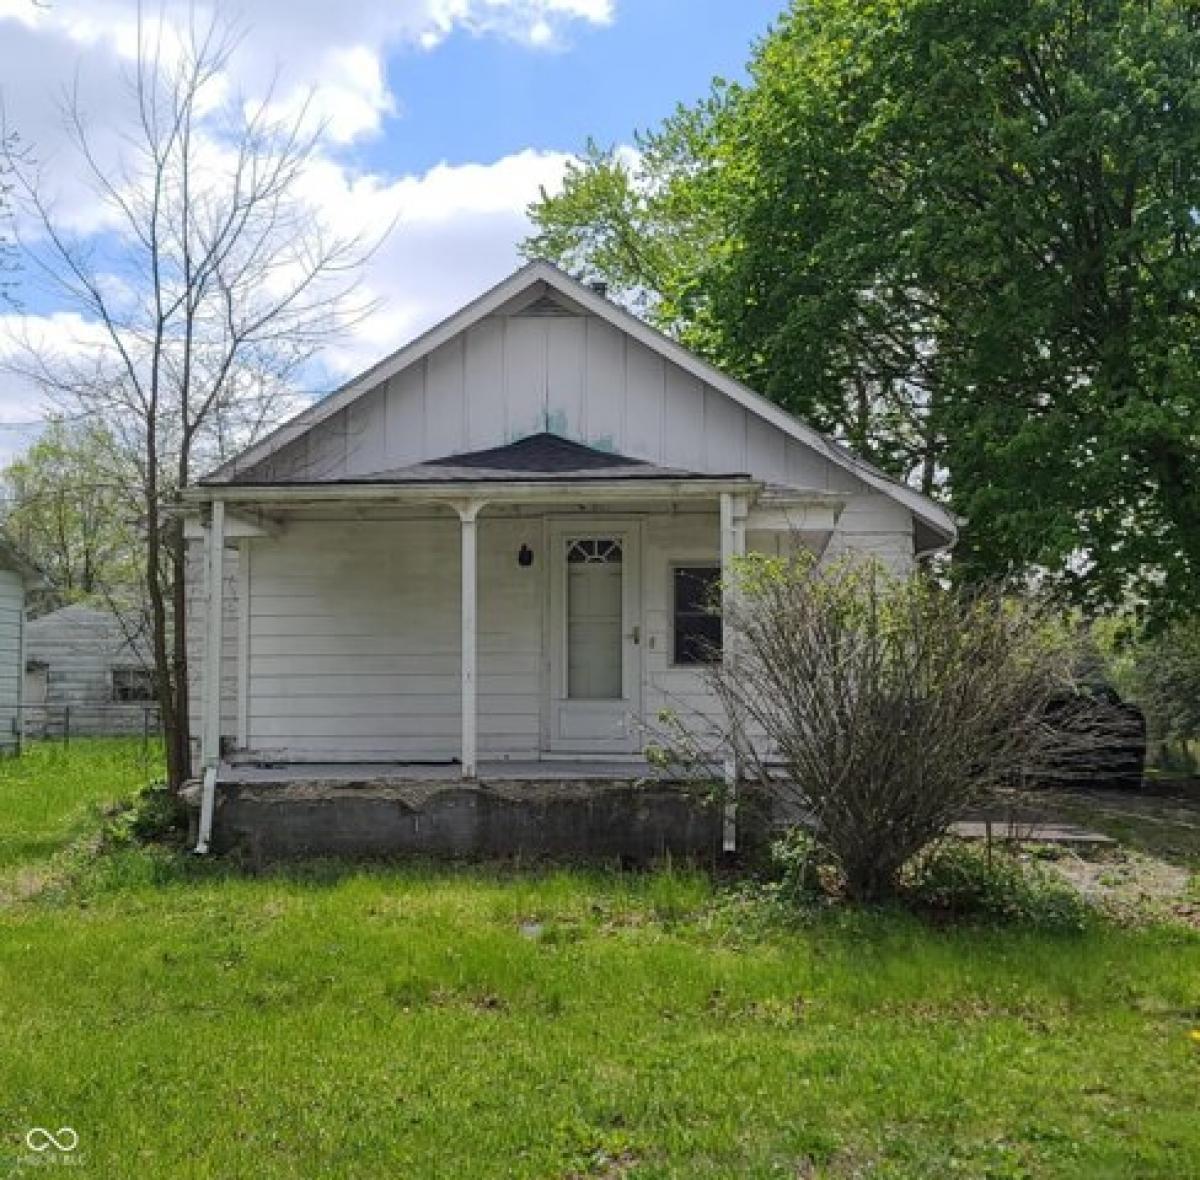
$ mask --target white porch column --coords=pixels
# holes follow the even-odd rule
[[[238,613],[237,652],[237,709],[236,746],[240,751],[249,747],[249,684],[251,565],[252,541],[247,537],[238,541],[238,591],[237,595]]]
[[[222,500],[215,500],[212,505],[206,545],[207,577],[201,743],[202,764],[206,769],[218,766],[220,755],[221,695],[221,673],[223,638],[223,602],[225,523],[225,506]]]
[[[722,627],[722,661],[728,667],[736,662],[737,635],[731,621],[737,558],[745,555],[745,524],[747,509],[745,497],[723,492],[720,497],[720,548],[723,614]],[[724,767],[726,798],[723,820],[722,849],[726,852],[735,852],[737,847],[737,794],[740,771],[735,749],[728,752]]]
[[[463,779],[474,779],[477,772],[477,518],[486,501],[472,500],[455,505],[460,517],[461,539],[461,771]]]

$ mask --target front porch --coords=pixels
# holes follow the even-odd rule
[[[565,787],[584,782],[611,802],[623,790],[643,792],[608,839],[594,799],[586,809],[601,829],[588,848],[655,847],[660,852],[707,848],[710,815],[695,823],[664,796],[661,832],[646,808],[646,765],[639,757],[664,709],[701,719],[716,706],[705,685],[704,661],[734,658],[736,642],[715,599],[731,585],[730,571],[753,537],[770,553],[798,543],[820,551],[833,533],[844,497],[820,489],[774,491],[742,474],[711,476],[655,467],[543,435],[499,448],[340,484],[227,485],[195,492],[203,505],[190,534],[203,542],[204,603],[199,763],[205,776],[199,845],[205,847],[219,797],[277,802],[281,782],[316,784],[349,811],[371,798],[441,797],[453,786],[471,787],[476,812],[517,789],[541,800],[538,822],[555,825]],[[415,850],[434,850],[443,821],[415,814],[410,825]],[[580,839],[509,839],[507,850],[576,851]],[[445,851],[488,852],[493,835],[466,841],[448,837]],[[355,829],[362,845],[380,843],[358,824],[338,819],[328,830]],[[732,808],[725,811],[721,845],[734,849]],[[393,832],[392,850],[405,849],[409,837]],[[735,785],[738,768],[728,760],[723,775]],[[237,550],[236,575],[230,576],[229,550]],[[230,611],[229,584],[236,585],[236,609]]]

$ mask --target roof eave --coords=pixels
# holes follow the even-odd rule
[[[607,479],[588,478],[521,480],[437,481],[425,482],[406,481],[402,483],[364,482],[272,484],[197,484],[183,491],[180,498],[185,505],[198,505],[218,500],[228,503],[279,504],[309,502],[424,502],[451,503],[468,499],[513,503],[548,502],[594,498],[605,502],[705,498],[725,493],[756,493],[763,484],[746,475],[687,478],[652,477]]]

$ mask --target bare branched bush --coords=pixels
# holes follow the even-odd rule
[[[848,894],[864,901],[893,893],[901,867],[993,789],[1061,764],[1065,756],[1104,741],[1105,712],[1074,691],[1072,638],[1038,602],[1010,598],[996,589],[956,592],[921,574],[905,581],[887,577],[876,563],[849,559],[818,570],[806,556],[786,560],[750,557],[741,565],[726,607],[726,657],[707,666],[709,683],[724,710],[722,742],[715,747],[709,726],[693,731],[678,722],[668,759],[714,765],[734,749],[744,771],[769,793],[785,795],[841,870]]]

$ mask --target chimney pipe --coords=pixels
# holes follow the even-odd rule
[[[589,281],[588,285],[594,293],[603,298],[607,298],[608,292],[608,284],[605,280],[594,279]]]

